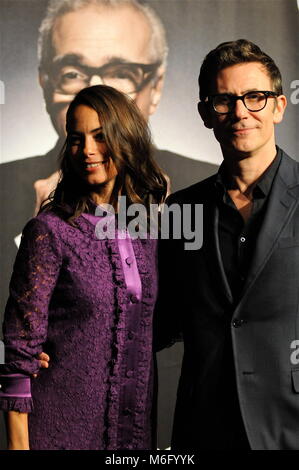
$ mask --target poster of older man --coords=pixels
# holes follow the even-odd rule
[[[155,159],[167,176],[172,193],[215,174],[221,161],[221,153],[210,133],[199,121],[197,113],[198,92],[197,77],[206,52],[222,42],[246,37],[275,57],[284,77],[284,91],[289,103],[285,118],[278,131],[279,141],[286,152],[299,158],[297,133],[299,111],[298,28],[299,14],[297,0],[252,0],[250,2],[235,0],[0,0],[0,23],[2,32],[0,86],[0,120],[1,246],[0,257],[1,275],[0,316],[1,324],[8,295],[8,286],[23,227],[37,212],[41,203],[56,186],[59,178],[58,158],[65,139],[65,117],[69,103],[82,88],[99,84],[109,85],[129,95],[135,102],[150,126],[155,146]],[[179,377],[183,346],[179,343],[158,354],[159,388],[157,410],[158,448],[169,448],[177,384]],[[6,447],[4,425],[0,422],[0,448]]]

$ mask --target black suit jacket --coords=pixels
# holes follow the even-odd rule
[[[215,176],[170,196],[168,203],[188,204],[203,203],[203,247],[196,251],[184,251],[184,240],[162,241],[161,246],[161,279],[160,298],[157,306],[156,333],[158,347],[168,344],[182,332],[184,340],[184,356],[178,392],[173,434],[173,447],[180,449],[220,449],[224,431],[212,425],[218,421],[213,410],[220,410],[219,403],[225,406],[225,390],[217,390],[219,374],[230,374],[231,370],[222,370],[224,346],[228,335],[232,345],[232,357],[236,375],[237,395],[247,436],[252,449],[299,450],[299,354],[294,356],[294,342],[299,339],[299,164],[282,152],[282,160],[275,178],[245,286],[239,301],[234,303],[224,270],[220,254],[217,225],[218,213],[215,196]]]

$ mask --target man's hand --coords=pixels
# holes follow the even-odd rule
[[[38,355],[40,356],[38,356],[41,368],[48,368],[49,366],[50,357],[47,354],[43,352]],[[33,374],[33,377],[36,378],[38,374]]]
[[[47,200],[49,195],[55,190],[60,178],[60,173],[58,170],[47,178],[45,179],[40,179],[34,182],[34,187],[36,194],[36,202],[34,214],[36,216],[39,211],[40,207],[43,201]]]

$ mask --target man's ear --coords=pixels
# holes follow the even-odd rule
[[[287,99],[285,95],[279,95],[275,100],[275,106],[273,114],[273,120],[274,124],[277,124],[281,122],[283,118],[284,112],[286,108],[287,104]]]
[[[49,83],[48,76],[45,71],[39,68],[39,73],[38,80],[39,78],[39,83],[42,89],[46,109],[51,118],[53,124],[55,128],[55,126],[54,122],[53,122],[51,114],[52,96],[51,88],[49,87]]]
[[[205,127],[212,129],[213,127],[211,111],[207,102],[200,102],[202,101],[198,102],[198,111],[204,123]]]
[[[164,83],[165,73],[165,66],[161,65],[158,70],[155,79],[154,78],[155,81],[151,90],[150,103],[149,111],[149,115],[152,115],[156,110],[161,98]]]

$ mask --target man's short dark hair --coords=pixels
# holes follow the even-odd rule
[[[200,100],[204,101],[211,92],[210,87],[220,70],[222,70],[227,67],[243,63],[254,62],[258,62],[262,64],[269,76],[272,82],[273,89],[277,94],[282,94],[282,81],[281,74],[277,66],[271,57],[264,52],[255,44],[245,39],[238,39],[240,40],[225,42],[220,44],[206,56],[202,64],[198,80],[200,93]]]

